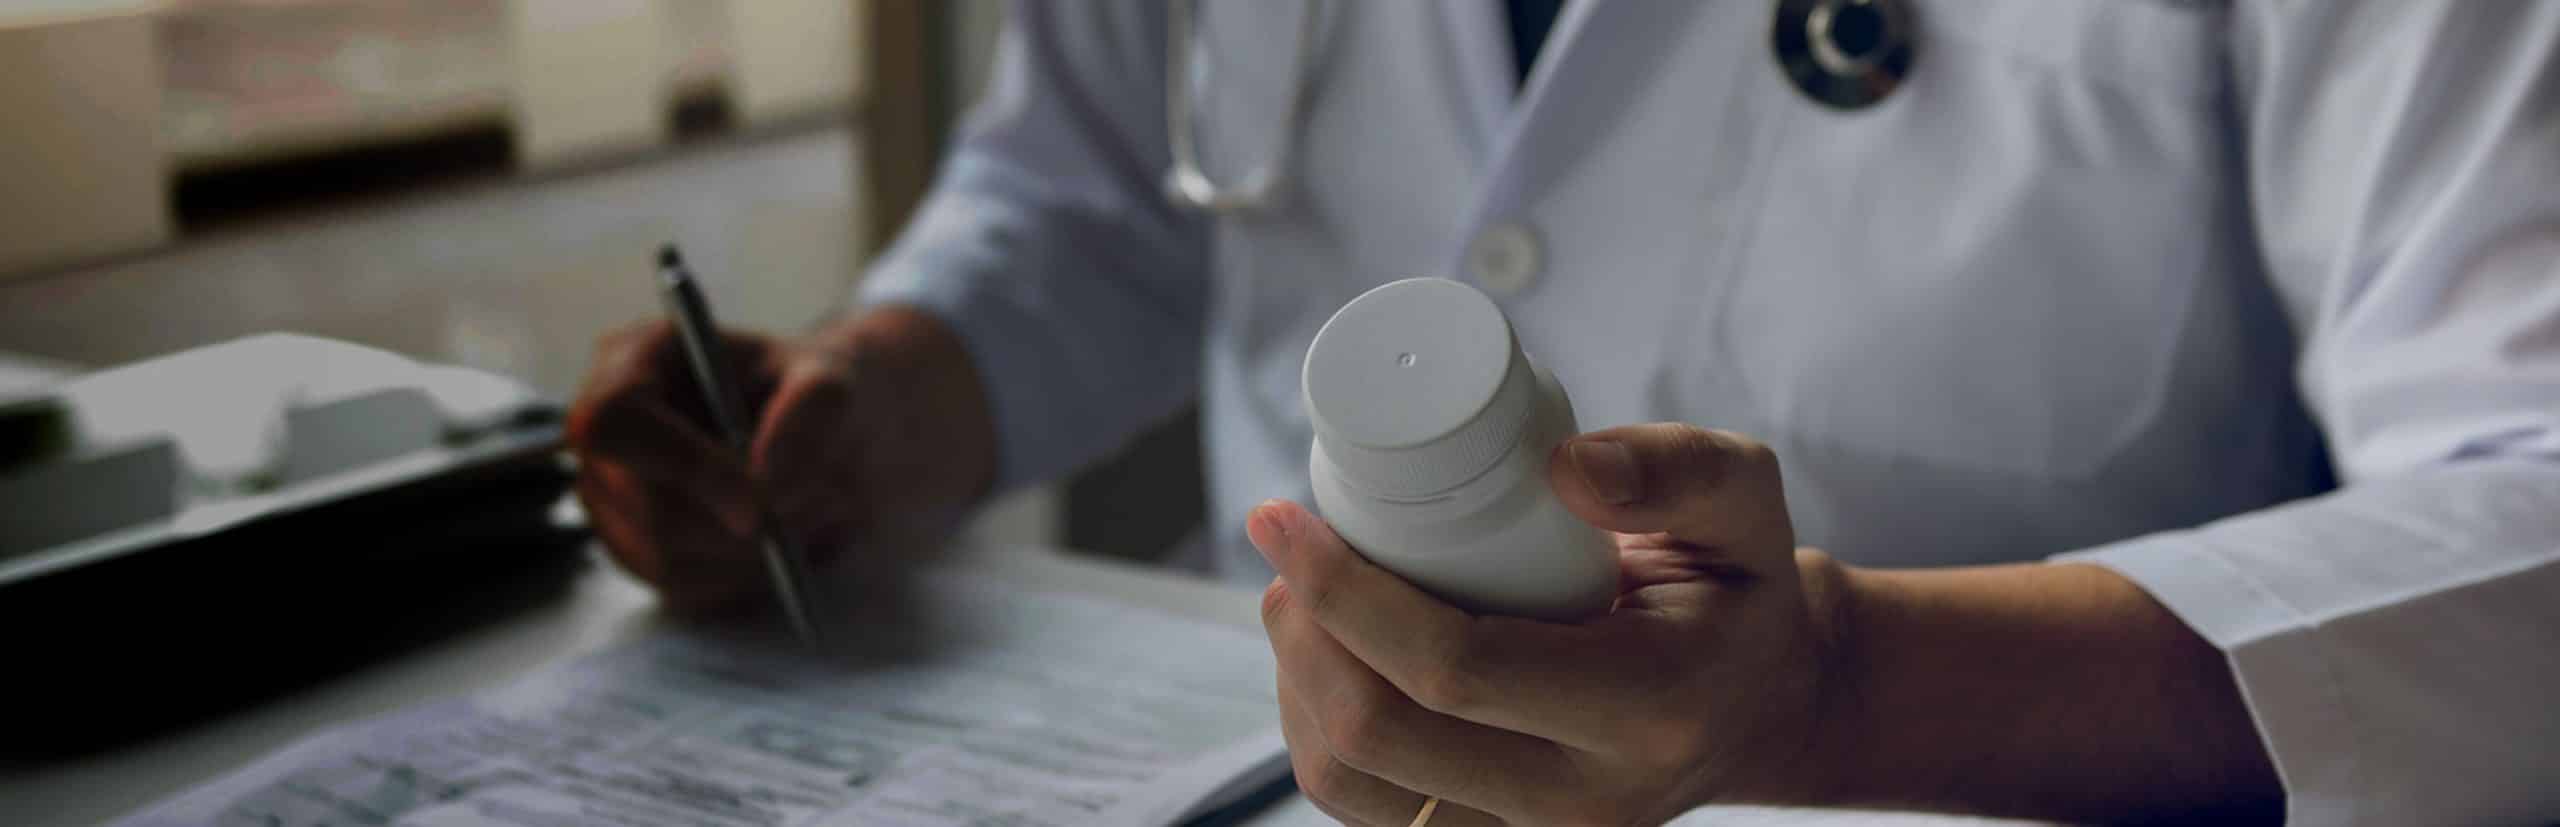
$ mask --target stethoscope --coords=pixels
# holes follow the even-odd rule
[[[1844,111],[1869,107],[1888,96],[1908,74],[1913,58],[1917,24],[1908,0],[1777,0],[1770,45],[1782,73],[1796,89],[1821,106]],[[1196,33],[1194,0],[1169,0],[1165,106],[1171,164],[1164,181],[1165,195],[1174,206],[1210,213],[1239,214],[1270,207],[1291,161],[1293,141],[1313,74],[1321,13],[1316,0],[1308,0],[1296,33],[1295,76],[1282,105],[1271,154],[1229,185],[1218,182],[1200,164],[1195,135],[1192,64]]]

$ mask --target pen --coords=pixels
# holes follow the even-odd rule
[[[658,260],[659,287],[669,317],[681,341],[694,376],[722,439],[743,458],[749,448],[752,433],[737,386],[728,376],[717,354],[718,330],[707,301],[673,244],[662,245]],[[820,639],[810,618],[806,556],[777,529],[770,512],[760,513],[759,549],[773,586],[792,629],[805,646],[817,647]]]

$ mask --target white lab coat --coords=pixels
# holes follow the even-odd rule
[[[1494,0],[1328,3],[1318,67],[1291,65],[1298,2],[1208,0],[1201,15],[1198,132],[1208,169],[1226,182],[1269,155],[1287,83],[1313,78],[1284,201],[1270,213],[1209,218],[1167,206],[1163,9],[1149,2],[1025,3],[1014,9],[993,86],[923,211],[864,287],[864,300],[922,305],[956,325],[991,388],[1007,485],[1059,475],[1194,397],[1203,404],[1216,572],[1259,584],[1269,572],[1241,543],[1242,514],[1263,497],[1305,498],[1308,437],[1296,376],[1308,340],[1331,311],[1367,287],[1415,274],[1462,278],[1497,295],[1529,350],[1566,384],[1588,427],[1677,419],[1756,434],[1778,450],[1801,538],[1860,565],[1909,566],[2070,557],[2105,564],[2137,581],[2229,655],[2300,823],[2473,823],[2560,819],[2560,175],[2560,3],[1918,0],[1923,39],[1908,82],[1872,109],[1817,108],[1782,79],[1769,50],[1773,3],[1600,0],[1568,4],[1528,85],[1516,94],[1500,4]]]

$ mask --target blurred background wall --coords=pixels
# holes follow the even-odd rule
[[[303,331],[521,376],[563,398],[575,388],[597,334],[659,313],[647,263],[660,241],[677,240],[697,264],[726,323],[779,333],[802,330],[833,311],[921,187],[954,123],[981,86],[1004,4],[995,0],[17,0],[0,8],[0,170],[0,362],[103,366],[269,330]],[[1127,456],[1069,482],[1009,497],[972,530],[997,542],[1059,542],[1147,559],[1198,537],[1196,424],[1186,415],[1139,442]]]

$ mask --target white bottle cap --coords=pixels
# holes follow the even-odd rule
[[[1304,365],[1302,388],[1319,449],[1348,485],[1379,497],[1404,500],[1428,498],[1454,489],[1491,469],[1522,435],[1537,404],[1537,380],[1504,315],[1491,299],[1469,285],[1442,279],[1406,279],[1372,289],[1341,308],[1316,335]]]

